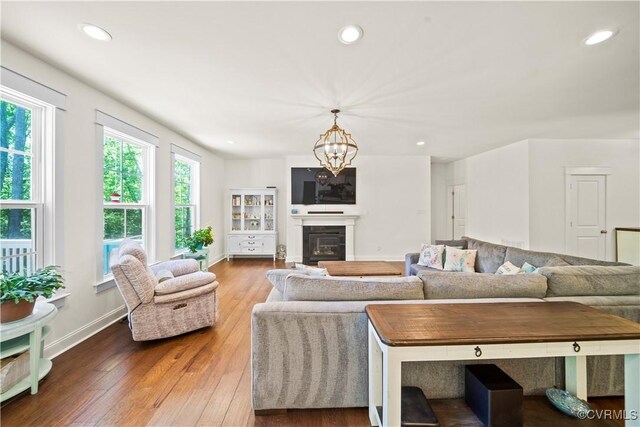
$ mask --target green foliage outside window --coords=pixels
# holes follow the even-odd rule
[[[188,163],[178,160],[174,161],[174,203],[175,209],[174,213],[175,233],[175,250],[186,248],[188,245],[188,240],[195,226],[193,201],[192,196],[192,166]]]

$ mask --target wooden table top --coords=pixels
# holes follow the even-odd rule
[[[401,269],[386,261],[318,261],[318,266],[322,268],[326,268],[328,272],[331,276],[379,276],[402,275]]]
[[[382,342],[390,346],[413,346],[515,343],[640,339],[640,324],[601,311],[578,303],[567,302],[527,303],[472,303],[450,304],[374,304],[366,306],[366,312]]]

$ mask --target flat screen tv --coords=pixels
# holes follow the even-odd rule
[[[311,168],[291,168],[291,184],[292,204],[308,205],[327,204],[342,204],[347,205],[356,204],[356,168],[345,168],[336,177],[329,171],[323,168]]]

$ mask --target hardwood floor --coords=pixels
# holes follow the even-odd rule
[[[369,426],[367,410],[363,408],[314,410],[295,410],[279,415],[254,416],[251,404],[250,315],[254,304],[265,300],[271,288],[264,273],[275,266],[271,260],[234,260],[220,262],[212,268],[219,280],[219,321],[215,327],[197,331],[178,337],[150,342],[133,342],[126,321],[118,322],[53,360],[53,370],[41,384],[38,395],[24,394],[4,403],[0,413],[3,426],[83,426],[106,425],[129,426],[153,425],[192,426]],[[544,399],[536,398],[525,402],[525,413],[536,414],[535,425],[611,425],[607,423],[575,420],[556,413]],[[443,425],[478,425],[478,421],[470,412],[459,409],[459,402],[453,401],[432,401],[436,414],[446,416]],[[620,409],[622,399],[603,399],[600,408]],[[552,418],[538,416],[546,411]],[[275,263],[276,267],[284,267],[284,263]]]

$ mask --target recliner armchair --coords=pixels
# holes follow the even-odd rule
[[[217,299],[216,290],[219,284],[214,273],[200,271],[198,263],[193,259],[167,261],[148,267],[146,251],[136,242],[128,239],[122,242],[119,248],[113,249],[110,255],[110,266],[117,285],[125,301],[128,311],[129,325],[135,342],[170,337],[201,328],[214,325],[217,319]],[[159,283],[157,275],[173,277]]]

